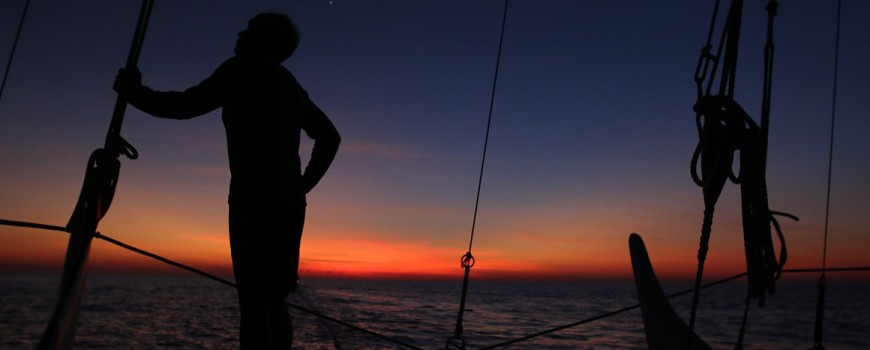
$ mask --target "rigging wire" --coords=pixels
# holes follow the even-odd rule
[[[744,312],[745,321],[751,299],[758,299],[759,306],[764,306],[767,293],[773,294],[775,289],[774,283],[779,277],[787,259],[785,240],[780,226],[775,216],[779,215],[798,220],[795,216],[770,210],[766,182],[766,165],[774,50],[773,39],[773,25],[778,6],[777,0],[769,0],[765,9],[768,13],[766,42],[764,48],[763,84],[760,127],[734,99],[736,73],[743,6],[743,0],[733,0],[728,11],[716,53],[712,53],[712,33],[709,32],[695,71],[695,80],[698,98],[694,107],[699,140],[691,160],[691,175],[696,184],[702,187],[704,199],[704,215],[698,252],[698,265],[695,280],[695,287],[700,286],[708,251],[715,207],[727,180],[740,185],[744,245],[748,278],[748,289]],[[690,330],[694,329],[700,293],[696,287],[692,300],[688,325]],[[737,151],[740,155],[740,176],[735,176],[732,166]],[[771,224],[779,237],[780,253],[776,253],[772,237]],[[710,28],[714,28],[720,2],[717,0]],[[745,328],[741,328],[738,346],[742,343]],[[714,96],[712,90],[718,77],[718,92]],[[700,161],[703,176],[699,176],[697,167]],[[721,69],[721,76],[715,76]]]
[[[495,98],[502,50],[507,14],[509,0],[505,0],[504,5],[503,15],[498,48],[493,79],[486,130],[483,148],[482,157],[478,181],[472,224],[468,251],[470,252],[472,249],[478,210],[484,170],[492,120],[493,110]]]
[[[637,304],[598,315],[579,321],[555,327],[504,342],[480,348],[481,349],[493,349],[529,340],[570,328],[575,327],[642,307],[648,304],[660,302],[662,300],[655,300],[645,304]],[[138,254],[143,255],[173,266],[202,276],[231,287],[236,287],[235,283],[192,267],[185,265],[111,238],[103,234],[97,233],[95,237]],[[348,323],[291,303],[287,303],[288,307],[301,311],[310,315],[330,321],[380,338],[411,349],[420,349],[420,348],[389,337]],[[67,228],[60,226],[29,222],[9,220],[0,218],[0,225],[64,232],[69,233]],[[827,268],[784,269],[782,273],[815,273],[823,271],[832,272],[863,272],[870,271],[870,266]],[[735,275],[704,284],[697,288],[704,289],[719,285],[746,276],[746,271]],[[693,287],[685,290],[666,295],[664,299],[670,299],[696,291]]]
[[[10,53],[9,58],[6,65],[5,70],[2,81],[0,84],[0,100],[2,100],[3,93],[5,89],[5,87],[10,70],[22,30],[28,10],[30,2],[30,0],[26,0],[25,3],[13,43]]]
[[[528,340],[585,324],[601,319],[643,307],[644,306],[658,303],[664,300],[668,300],[691,293],[699,289],[706,289],[747,276],[747,272],[742,272],[734,275],[703,284],[696,288],[691,288],[669,294],[660,299],[650,301],[646,303],[632,305],[608,312],[575,322],[546,329],[535,333],[496,344],[479,348],[479,350],[486,350],[498,348]],[[861,272],[870,271],[870,265],[863,267],[851,267],[829,268],[825,271],[834,272]],[[805,269],[783,269],[782,273],[811,273],[820,272],[822,269],[812,268]]]
[[[824,291],[821,287],[825,278],[826,271],[868,271],[869,267],[826,268],[826,264],[831,187],[832,164],[837,93],[837,85],[840,37],[840,21],[842,0],[839,0],[837,11],[837,24],[834,63],[834,81],[828,166],[827,193],[824,232],[824,240],[821,269],[786,269],[781,272],[821,272],[819,301],[823,302]],[[506,0],[503,17],[488,117],[472,224],[467,257],[471,259],[473,265],[472,249],[488,143],[492,118],[508,5],[508,0]],[[144,255],[168,264],[203,276],[235,288],[235,283],[134,247],[96,232],[95,237],[136,253]],[[480,349],[492,349],[523,341],[587,323],[641,307],[641,303],[580,321],[547,330],[499,344],[488,346]],[[315,312],[299,306],[288,303],[290,307],[328,320],[384,339],[405,347],[415,349],[419,348]],[[35,223],[22,222],[0,219],[0,225],[17,226],[31,228],[69,232],[67,228],[58,226]],[[2,94],[30,1],[26,0],[24,9],[0,89],[0,99]],[[664,299],[668,299],[713,286],[746,276],[746,272],[679,292],[668,295]],[[820,344],[820,321],[822,306],[819,306],[816,328],[816,345]],[[120,122],[115,129],[114,120],[110,132],[120,129]],[[463,302],[467,290],[463,285]],[[133,44],[141,48],[141,42]],[[466,286],[468,277],[466,268]]]
[[[833,81],[830,131],[829,140],[828,165],[827,174],[826,203],[824,229],[824,237],[822,262],[823,271],[826,265],[828,236],[829,230],[829,220],[831,192],[832,165],[834,144],[837,96],[840,37],[841,15],[842,0],[838,0],[837,15],[837,24],[834,54]]]
[[[84,178],[78,199],[66,227],[66,231],[70,233],[61,278],[58,296],[50,319],[37,346],[38,349],[72,348],[76,329],[75,323],[79,314],[87,268],[87,263],[92,239],[97,236],[97,228],[100,221],[108,211],[113,200],[119,177],[120,165],[119,155],[123,154],[132,159],[137,159],[138,152],[120,136],[120,123],[127,105],[126,100],[119,94],[117,98],[110,128],[107,134],[104,148],[95,149],[89,158]],[[150,18],[153,0],[143,0],[126,68],[135,67],[138,60],[145,34],[145,29]]]
[[[840,40],[841,26],[842,0],[838,0],[837,6],[835,44],[834,51],[833,76],[831,111],[831,117],[827,171],[826,196],[823,247],[822,251],[821,272],[817,285],[818,294],[816,304],[816,312],[814,324],[813,349],[824,349],[823,340],[823,327],[825,298],[827,286],[826,271],[827,267],[826,263],[829,232],[829,226],[833,161],[833,155],[835,135],[837,94],[839,63]]]
[[[463,324],[468,285],[470,274],[470,269],[475,265],[475,260],[472,254],[472,249],[476,225],[485,164],[491,126],[499,72],[506,22],[509,4],[509,0],[505,0],[495,65],[488,115],[478,181],[474,208],[468,250],[461,258],[460,265],[464,270],[464,275],[458,314],[455,327],[454,335],[447,340],[445,348],[455,347],[459,349],[465,349],[465,342],[463,336],[464,329]]]
[[[94,237],[135,253],[154,259],[177,268],[185,270],[212,280],[227,286],[235,288],[237,287],[236,283],[193,267],[180,263],[125,243],[98,232],[95,232]],[[287,306],[294,309],[322,319],[324,319],[338,324],[391,342],[406,348],[421,350],[423,349],[389,337],[334,318],[298,305],[287,302]],[[0,225],[38,229],[70,233],[66,227],[38,223],[0,219]]]
[[[728,178],[735,179],[730,167],[733,157],[733,146],[727,143],[719,142],[715,144],[706,141],[724,139],[726,134],[721,126],[727,125],[717,113],[706,115],[705,110],[710,102],[703,102],[711,96],[717,72],[722,64],[718,96],[729,99],[733,96],[740,23],[742,8],[742,0],[732,1],[727,13],[716,52],[711,53],[713,32],[721,3],[716,0],[706,43],[702,50],[694,76],[697,93],[697,101],[695,107],[696,116],[695,121],[699,136],[699,142],[694,152],[691,163],[691,175],[696,184],[702,187],[704,200],[704,213],[697,257],[698,261],[694,284],[695,288],[692,300],[688,324],[689,330],[694,330],[697,310],[699,303],[703,272],[709,248],[709,242],[712,230],[715,205]],[[698,176],[696,164],[701,159],[702,176]],[[705,89],[703,82],[707,80]]]

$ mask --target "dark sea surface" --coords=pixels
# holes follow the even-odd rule
[[[634,285],[628,282],[512,282],[477,281],[471,280],[469,287],[462,335],[468,349],[487,347],[571,324],[579,325],[524,341],[498,347],[505,349],[645,349],[646,343],[640,311],[635,309],[598,319],[602,315],[638,304]],[[115,276],[96,275],[88,277],[76,338],[76,349],[238,349],[238,312],[234,289],[198,276],[182,277]],[[448,339],[455,334],[462,281],[420,281],[309,279],[303,281],[299,293],[287,300],[293,305],[322,314],[402,343],[425,349],[444,349]],[[817,291],[814,283],[781,281],[777,294],[770,297],[765,308],[751,307],[744,344],[746,349],[809,349],[812,343]],[[54,305],[59,278],[55,276],[19,275],[0,275],[0,349],[34,349]],[[824,344],[830,349],[870,349],[870,281],[848,282],[829,278],[825,313]],[[740,329],[745,291],[742,279],[702,291],[696,330],[714,349],[733,349]],[[291,308],[295,327],[295,349],[403,349],[397,343]],[[691,297],[686,295],[672,299],[672,303],[683,318],[688,318]],[[667,294],[686,289],[689,284],[676,283],[665,286]]]

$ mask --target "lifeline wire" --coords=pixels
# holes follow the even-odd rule
[[[97,232],[94,237],[98,238],[130,251],[142,255],[146,256],[164,263],[199,275],[230,287],[236,288],[236,283],[206,272],[174,261],[122,242]],[[306,308],[290,303],[285,303],[289,307],[316,317],[327,320],[352,329],[377,337],[409,349],[422,350],[421,348],[406,343],[372,331],[339,320]],[[56,231],[70,233],[65,227],[38,223],[0,219],[0,225],[20,227]]]
[[[646,304],[637,304],[572,323],[552,328],[529,335],[501,343],[480,348],[481,349],[492,349],[524,341],[588,323],[597,320],[642,307]],[[96,237],[131,251],[206,277],[228,286],[235,287],[235,283],[189,266],[166,259],[157,255],[121,242],[101,234],[97,234]],[[287,303],[289,307],[309,314],[383,339],[408,348],[416,349],[420,348],[359,327],[293,304]],[[0,225],[21,227],[64,232],[68,232],[65,227],[29,222],[0,219]],[[732,276],[708,283],[698,288],[705,289],[746,276],[746,271]],[[853,267],[825,268],[824,271],[833,272],[861,272],[870,271],[870,266],[864,267]],[[823,271],[821,269],[808,268],[804,269],[784,269],[782,273],[811,273]],[[690,293],[696,289],[691,288],[668,295],[664,298],[669,299]],[[649,303],[655,303],[661,300],[656,300]]]
[[[618,314],[643,307],[643,306],[657,303],[663,300],[667,300],[693,292],[697,288],[691,288],[667,295],[663,299],[654,300],[644,304],[637,304],[612,311],[569,324],[558,326],[525,336],[511,340],[496,344],[479,348],[479,350],[486,350],[498,348],[528,340],[560,331],[566,329],[575,327]],[[747,275],[746,271],[734,275],[701,285],[697,289],[705,289],[738,279]],[[851,267],[829,268],[825,271],[834,272],[863,272],[870,271],[870,265],[863,267]],[[814,268],[808,268],[806,269],[784,269],[782,273],[811,273],[820,272],[822,269]]]
[[[869,267],[826,268],[826,263],[833,149],[836,108],[839,47],[840,41],[840,19],[842,0],[838,3],[832,111],[828,167],[827,196],[825,218],[823,256],[821,269],[799,269],[785,270],[781,272],[821,272],[823,280],[826,271],[868,271]],[[479,177],[471,232],[468,251],[470,256],[474,236],[484,169],[491,124],[507,14],[508,0],[506,0],[504,10],[494,77]],[[94,236],[123,248],[205,277],[235,288],[235,283],[137,248],[96,232]],[[557,327],[505,342],[485,347],[480,349],[491,349],[516,343],[587,323],[641,307],[644,304],[638,304],[573,323]],[[380,338],[411,349],[420,349],[420,348],[356,326],[296,305],[286,303],[289,307]],[[2,95],[30,2],[26,0],[19,25],[0,88],[0,100]],[[68,232],[66,228],[58,226],[0,219],[0,225],[14,226]],[[671,298],[723,283],[745,276],[745,272],[730,277],[666,296],[665,300]],[[142,44],[141,40],[133,43],[127,66],[135,65]],[[116,113],[110,126],[109,134],[117,133],[123,120],[123,110],[120,111],[120,119],[116,104]],[[137,35],[140,31],[144,33],[145,26],[136,27]],[[150,5],[144,13],[150,14]]]

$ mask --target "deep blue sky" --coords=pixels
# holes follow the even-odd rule
[[[697,140],[692,108],[695,98],[694,69],[710,23],[713,1],[513,1],[509,8],[483,184],[475,245],[492,261],[586,269],[591,264],[627,264],[626,239],[629,232],[640,232],[672,261],[693,264],[702,209],[701,193],[689,176],[689,161]],[[259,11],[279,11],[291,15],[302,32],[302,46],[286,64],[342,132],[344,143],[333,168],[312,195],[306,245],[335,247],[351,240],[425,247],[461,255],[467,246],[481,159],[503,8],[502,1],[156,1],[140,64],[145,83],[157,89],[182,89],[200,81],[231,55],[237,32]],[[137,1],[33,1],[0,111],[0,198],[0,216],[63,224],[73,206],[89,152],[102,145],[115,97],[110,87],[116,71],[124,64],[139,6]],[[771,208],[800,215],[801,223],[785,223],[794,259],[807,266],[820,260],[832,101],[836,1],[782,1],[776,19],[774,85],[768,168]],[[130,109],[122,133],[139,150],[142,159],[124,162],[116,203],[103,225],[133,241],[158,231],[180,227],[224,240],[227,173],[222,127],[217,112],[186,123],[154,119]],[[846,0],[843,20],[833,186],[832,249],[844,264],[867,263],[860,246],[867,247],[870,170],[866,89],[870,56],[870,2]],[[758,119],[766,1],[746,1],[736,100]],[[714,229],[713,259],[742,254],[737,186],[728,185]],[[24,0],[0,3],[0,64],[6,62]],[[322,259],[357,263],[367,258],[337,254]],[[167,244],[183,251],[196,244],[180,239]]]

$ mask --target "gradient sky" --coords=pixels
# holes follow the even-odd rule
[[[629,232],[642,233],[659,274],[687,276],[694,274],[703,206],[701,190],[690,180],[689,162],[697,140],[692,106],[695,100],[694,71],[710,23],[713,1],[513,1],[509,9],[473,247],[477,262],[473,276],[631,276],[627,242]],[[200,81],[231,55],[237,33],[260,11],[289,13],[303,33],[300,50],[285,63],[341,132],[344,142],[329,173],[309,196],[309,212],[303,240],[301,274],[336,274],[460,276],[459,258],[468,249],[502,16],[503,1],[156,1],[139,65],[147,85],[160,90],[183,89]],[[90,152],[102,146],[115,98],[110,83],[126,58],[139,7],[138,1],[54,1],[33,1],[0,107],[0,214],[1,218],[64,225],[73,209]],[[98,229],[106,235],[165,257],[214,272],[225,272],[230,263],[226,218],[226,198],[229,179],[223,130],[218,111],[187,122],[152,118],[130,108],[121,134],[141,152],[138,160],[124,159],[115,202]],[[790,268],[818,268],[822,260],[836,24],[836,1],[781,1],[775,36],[776,47],[768,169],[770,207],[800,216],[800,222],[782,221],[789,247]],[[870,1],[845,0],[842,29],[827,266],[869,266],[870,152],[867,83],[870,79]],[[6,271],[28,271],[35,267],[59,268],[68,238],[62,233],[0,227],[0,265]],[[717,208],[706,272],[712,276],[738,273],[744,269],[738,186],[729,183]],[[758,120],[766,1],[746,1],[736,99]],[[164,267],[158,263],[98,240],[92,248],[92,268],[130,273]],[[24,0],[0,2],[0,63],[6,64]]]

